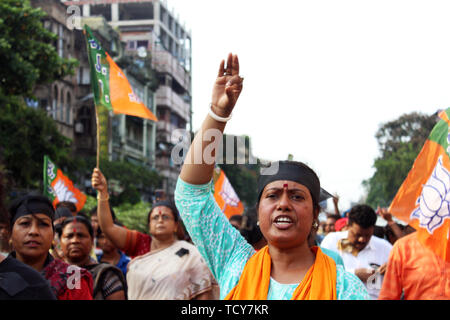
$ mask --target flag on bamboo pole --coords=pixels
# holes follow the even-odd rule
[[[214,196],[217,203],[220,208],[227,218],[229,218],[234,215],[241,215],[244,211],[244,207],[238,196],[232,186],[222,169],[219,168],[215,170],[216,179],[214,185]]]
[[[86,201],[86,195],[74,186],[72,181],[66,176],[62,172],[50,159],[46,154],[44,157],[44,168],[43,172],[44,176],[44,195],[50,198],[50,199],[55,207],[57,203],[64,201],[73,202],[77,208],[77,212],[82,209]]]
[[[117,114],[125,114],[155,121],[158,121],[156,117],[143,103],[134,92],[129,82],[124,73],[101,46],[99,41],[94,37],[90,28],[86,24],[84,27],[84,33],[86,37],[91,78],[91,83],[94,95],[94,101],[96,106],[103,106]]]
[[[397,193],[389,209],[394,216],[407,223],[417,230],[417,237],[422,244],[433,251],[445,261],[450,262],[450,161],[449,157],[450,147],[450,108],[439,113],[440,121],[436,124],[415,161],[412,168]]]

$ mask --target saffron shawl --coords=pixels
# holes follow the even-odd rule
[[[292,298],[294,300],[337,300],[336,287],[336,265],[333,259],[329,257],[321,251],[319,247],[313,247],[311,250],[317,255],[314,263],[310,268],[294,292]],[[271,259],[267,245],[251,257],[246,264],[238,283],[227,296],[224,300],[266,300],[270,281]]]

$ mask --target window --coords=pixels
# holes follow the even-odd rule
[[[145,47],[143,48],[148,49],[148,40],[138,40],[137,43],[137,48],[141,47]]]
[[[136,50],[136,41],[132,40],[128,40],[130,41],[127,41],[127,49],[130,50]]]
[[[171,112],[170,120],[171,124],[178,128],[179,123],[180,121],[179,122],[179,118],[176,114],[172,113]]]
[[[89,85],[90,83],[90,69],[86,67],[81,69],[83,70],[82,71],[81,84],[85,85]]]
[[[48,100],[46,99],[41,99],[39,102],[39,106],[44,109],[44,110],[49,111],[50,107],[48,104]]]
[[[56,85],[55,84],[53,91],[53,97],[51,110],[51,114],[54,120],[55,118],[56,120],[57,100],[58,102],[58,89]]]
[[[72,107],[71,103],[72,104],[70,92],[67,92],[66,99],[66,118],[65,120],[67,124],[72,124],[71,121],[72,120],[71,117]]]
[[[93,115],[91,112],[91,107],[89,106],[83,106],[80,110],[78,114],[78,120],[80,124],[81,122],[81,126],[83,129],[82,133],[85,135],[90,135],[92,134],[92,130],[91,123]]]
[[[64,36],[63,27],[62,25],[58,25],[58,55],[62,58],[63,58],[64,52]]]
[[[90,15],[93,16],[103,16],[107,22],[112,20],[111,7],[111,5],[109,4],[96,4],[90,6]]]
[[[50,31],[52,27],[52,24],[50,20],[45,20],[44,23],[44,28]]]
[[[145,2],[147,3],[119,3],[119,20],[123,21],[132,20],[149,20],[154,19],[153,3]]]
[[[58,109],[59,115],[59,120],[62,122],[64,122],[64,112],[65,106],[63,102],[63,98],[61,96],[59,105]]]

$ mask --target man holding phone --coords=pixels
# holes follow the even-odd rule
[[[375,211],[369,205],[356,205],[350,211],[348,215],[348,226],[347,231],[330,233],[322,240],[321,247],[336,251],[343,259],[346,270],[354,273],[366,286],[370,295],[373,299],[377,299],[381,288],[383,279],[392,245],[386,240],[373,236],[374,229],[377,218]]]

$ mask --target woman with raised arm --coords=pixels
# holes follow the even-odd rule
[[[239,61],[237,55],[228,54],[227,63],[222,60],[213,89],[210,109],[186,156],[175,191],[175,202],[189,234],[208,264],[220,287],[221,299],[251,300],[268,299],[311,299],[315,300],[352,299],[370,299],[362,282],[355,276],[347,272],[331,258],[324,254],[319,247],[309,247],[308,238],[312,228],[318,228],[319,203],[321,199],[320,181],[314,171],[302,163],[291,161],[281,161],[272,165],[272,174],[259,176],[258,185],[259,192],[257,205],[259,225],[268,245],[256,253],[252,247],[229,222],[216,203],[211,192],[214,163],[214,153],[208,138],[213,130],[223,133],[226,123],[230,118],[243,86],[243,79],[239,75]],[[222,139],[216,135],[217,143]]]
[[[178,236],[181,227],[178,212],[174,204],[168,201],[161,201],[153,204],[146,221],[149,228],[149,235],[114,224],[110,210],[108,199],[109,199],[106,179],[97,167],[92,174],[92,186],[98,190],[98,219],[101,230],[115,246],[133,258],[128,264],[128,269],[126,277],[128,286],[128,299],[133,300],[180,300],[203,299],[217,299],[217,283],[195,246]]]

